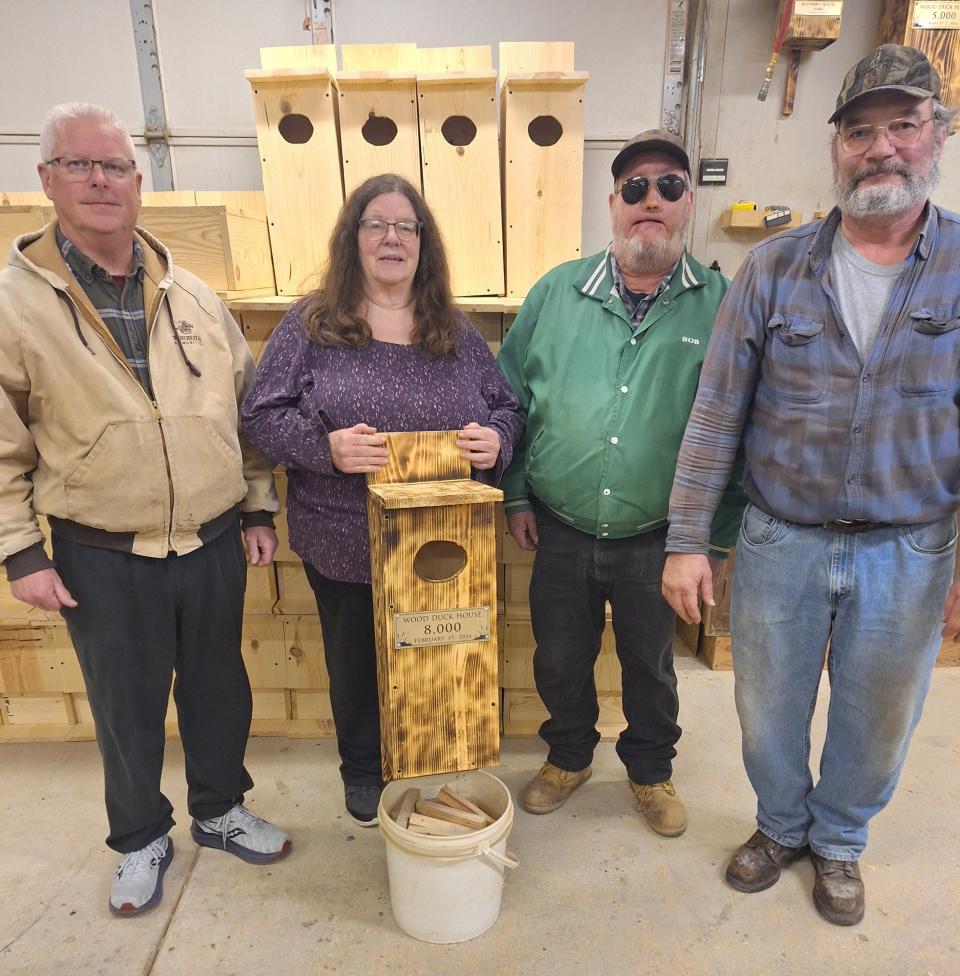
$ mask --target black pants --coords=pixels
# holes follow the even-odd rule
[[[185,759],[189,813],[200,820],[222,815],[254,784],[242,764],[252,711],[252,697],[240,649],[246,565],[238,528],[232,528],[191,554],[154,559],[80,544],[53,535],[53,550],[58,572],[79,606],[62,611],[83,672],[104,768],[106,804],[110,830],[107,845],[121,853],[135,852],[173,827],[172,805],[159,789],[165,744],[164,721],[172,678]]]
[[[669,780],[679,737],[677,685],[671,650],[676,617],[660,593],[666,529],[617,540],[598,539],[562,523],[540,506],[537,512],[539,539],[530,588],[531,617],[535,640],[534,670],[537,689],[551,716],[540,728],[540,735],[549,746],[548,761],[563,769],[575,772],[588,766],[600,736],[595,727],[599,716],[594,671],[605,623],[605,602],[610,601],[617,653],[622,667],[622,704],[627,727],[618,740],[617,751],[634,783],[650,784]]]
[[[380,727],[372,589],[370,584],[339,581],[322,576],[312,565],[305,563],[304,569],[317,601],[330,684],[331,704],[341,761],[340,772],[345,785],[381,785]]]

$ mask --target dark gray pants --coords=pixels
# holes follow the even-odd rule
[[[621,734],[616,748],[630,779],[639,784],[652,784],[670,780],[679,737],[677,684],[671,651],[676,618],[659,591],[665,559],[665,528],[623,539],[602,540],[566,525],[539,505],[537,512],[539,538],[530,587],[531,618],[536,644],[533,663],[537,689],[551,716],[538,731],[549,747],[548,761],[563,769],[576,772],[590,765],[600,735],[595,728],[599,715],[594,673],[605,623],[605,601],[610,601],[617,652],[622,670],[622,709],[628,726]]]
[[[340,772],[345,786],[382,785],[377,660],[371,584],[333,580],[323,576],[310,563],[304,563],[305,572],[316,597],[324,643],[326,665],[329,674],[331,704],[341,760]]]
[[[185,757],[189,813],[202,820],[224,814],[254,784],[242,764],[252,711],[252,697],[240,650],[246,566],[239,530],[235,526],[192,553],[153,559],[86,545],[52,536],[56,568],[79,606],[62,611],[83,672],[104,769],[106,805],[110,831],[106,844],[120,853],[135,852],[173,827],[172,805],[159,789],[165,743],[164,721],[172,675],[176,674],[173,687]]]

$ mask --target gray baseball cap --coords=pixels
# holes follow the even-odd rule
[[[615,180],[630,160],[637,154],[647,151],[659,151],[672,156],[678,160],[687,174],[690,174],[690,164],[688,155],[681,140],[675,134],[663,129],[651,129],[638,134],[633,137],[624,144],[612,163],[611,169]]]
[[[858,99],[867,94],[878,91],[902,92],[920,99],[941,96],[941,80],[937,71],[924,54],[915,48],[894,44],[883,44],[856,64],[846,75],[836,102],[836,108],[827,123],[835,123],[842,112]]]

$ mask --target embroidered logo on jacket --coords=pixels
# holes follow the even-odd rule
[[[182,345],[203,345],[203,338],[195,333],[195,326],[191,323],[185,320],[177,320],[175,325],[180,341]]]
[[[699,338],[683,336],[682,338],[682,342],[696,345],[700,345],[700,340]]]

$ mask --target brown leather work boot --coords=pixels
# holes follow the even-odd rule
[[[813,900],[818,912],[831,923],[846,926],[857,924],[863,919],[865,911],[865,892],[858,861],[843,861],[824,858],[811,851],[810,857],[816,871],[816,879],[813,890]]]
[[[725,873],[725,881],[732,887],[743,892],[753,893],[765,890],[775,884],[780,876],[782,868],[809,850],[805,844],[799,848],[788,847],[775,841],[758,829],[746,843],[737,850],[729,863]]]
[[[655,784],[637,784],[630,780],[630,785],[634,793],[637,806],[651,828],[660,835],[674,837],[683,834],[687,827],[687,814],[683,803],[677,795],[675,788],[670,780]]]
[[[527,812],[534,814],[547,814],[561,807],[577,787],[589,780],[592,774],[592,766],[573,772],[564,770],[546,761],[539,771],[523,788],[519,797],[520,803]]]

